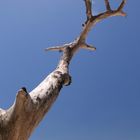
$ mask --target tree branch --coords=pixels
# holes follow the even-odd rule
[[[119,7],[118,7],[117,11],[122,11],[125,5],[127,0],[123,0]]]
[[[70,42],[72,43],[65,44],[61,46],[57,46],[45,48],[45,51],[51,51],[49,50],[54,51],[60,51],[61,52],[65,49],[63,48],[69,47],[74,44],[74,42]]]
[[[96,49],[96,47],[89,45],[85,43],[82,45],[81,44],[81,48],[86,49],[91,51],[95,51]]]
[[[109,1],[107,0],[105,0],[105,4],[107,9],[108,10],[95,16],[92,16],[88,21],[87,20],[85,25],[83,29],[83,30],[80,35],[79,40],[79,42],[83,42],[85,41],[87,37],[89,32],[92,28],[94,26],[99,22],[104,19],[109,17],[116,16],[126,16],[126,14],[122,11],[125,4],[126,4],[126,0],[122,0],[122,2],[118,8],[116,9],[118,10],[111,10]]]
[[[111,9],[110,5],[109,0],[105,0],[105,3],[107,11],[111,11]]]
[[[84,0],[85,2],[86,10],[87,20],[91,18],[92,16],[92,5],[91,0]]]

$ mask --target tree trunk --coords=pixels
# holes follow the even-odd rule
[[[45,78],[34,90],[29,93],[27,91],[25,87],[21,88],[18,92],[16,96],[16,99],[13,105],[7,110],[0,109],[0,140],[28,140],[29,137],[33,131],[41,121],[52,105],[57,98],[61,89],[62,89],[63,85],[69,85],[71,82],[71,77],[69,74],[69,65],[72,58],[77,51],[81,48],[92,50],[95,50],[96,48],[89,45],[85,43],[86,38],[88,34],[88,33],[95,24],[105,18],[113,16],[125,16],[125,14],[122,10],[127,0],[123,0],[117,10],[111,10],[111,8],[108,0],[105,0],[105,3],[107,11],[106,11],[95,16],[93,16],[91,6],[92,5],[90,0],[85,0],[85,2],[87,18],[86,22],[83,25],[83,29],[81,33],[77,39],[72,42],[68,44],[63,45],[59,47],[52,47],[45,49],[48,50],[58,50],[63,52],[62,56],[58,65],[56,69]]]

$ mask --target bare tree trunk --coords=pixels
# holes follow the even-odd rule
[[[69,85],[71,82],[71,77],[69,74],[69,65],[72,58],[77,51],[81,48],[92,50],[96,50],[96,48],[89,45],[85,42],[88,33],[95,24],[105,18],[113,16],[124,16],[126,15],[122,10],[126,2],[126,0],[122,0],[122,2],[119,7],[115,10],[111,10],[111,8],[108,0],[105,0],[106,10],[106,11],[95,16],[92,13],[91,5],[92,7],[92,5],[90,0],[84,0],[85,2],[87,19],[85,23],[83,25],[83,29],[81,33],[77,39],[72,42],[71,43],[56,47],[52,47],[45,49],[48,50],[55,50],[62,51],[63,54],[58,65],[56,69],[45,78],[45,80],[40,83],[34,90],[29,93],[27,92],[25,87],[21,88],[18,92],[14,104],[7,110],[0,109],[0,140],[27,140],[33,131],[48,111],[58,96],[60,91],[64,84],[65,85]]]

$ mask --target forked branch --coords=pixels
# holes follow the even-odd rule
[[[106,18],[116,16],[126,16],[126,14],[127,13],[123,12],[123,9],[126,3],[126,0],[122,0],[121,4],[119,5],[117,9],[113,10],[111,8],[109,0],[103,0],[105,1],[106,11],[102,13],[100,13],[97,15],[93,15],[92,10],[92,1],[90,0],[84,0],[86,9],[87,20],[86,20],[82,31],[77,39],[73,42],[72,42],[69,44],[64,45],[60,47],[52,47],[45,49],[48,50],[56,50],[63,51],[65,47],[69,47],[71,50],[72,55],[75,54],[76,51],[81,48],[87,49],[93,51],[97,50],[96,49],[95,47],[90,47],[93,45],[84,45],[87,44],[86,41],[86,37],[87,39],[88,34],[95,25],[99,22]]]

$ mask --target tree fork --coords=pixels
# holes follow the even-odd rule
[[[69,68],[70,62],[76,52],[81,48],[89,50],[94,51],[97,49],[91,45],[86,44],[86,39],[90,30],[99,22],[104,19],[109,17],[116,16],[126,16],[126,13],[123,12],[123,9],[126,3],[126,0],[123,0],[116,10],[112,10],[110,5],[109,0],[105,0],[106,11],[97,15],[93,15],[92,10],[92,1],[90,0],[84,0],[85,3],[87,19],[83,25],[83,29],[78,38],[71,43],[60,46],[51,47],[44,50],[48,51],[51,50],[57,51],[61,51],[63,53],[61,58],[56,69],[45,78],[34,90],[29,93],[27,91],[25,87],[21,88],[18,92],[14,104],[7,110],[0,109],[0,140],[28,140],[29,137],[33,131],[41,121],[52,105],[57,98],[61,89],[62,89],[63,85],[70,85],[71,81],[71,77],[69,74]]]

